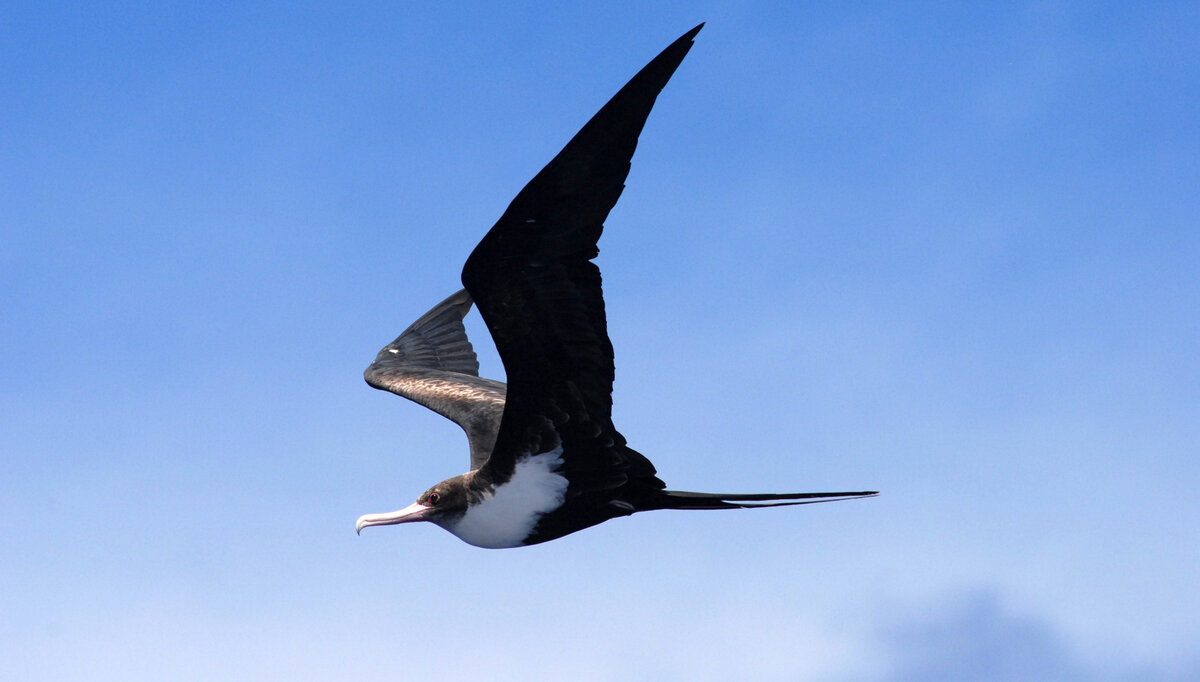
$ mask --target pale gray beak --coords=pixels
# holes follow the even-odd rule
[[[361,533],[362,529],[369,526],[386,525],[392,525],[411,522],[422,521],[425,513],[432,508],[419,503],[415,503],[407,507],[393,512],[374,514],[367,514],[359,517],[356,524],[356,533]]]

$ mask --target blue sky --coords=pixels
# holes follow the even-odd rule
[[[1200,505],[1200,191],[1200,9],[1193,3],[895,3],[416,4],[292,2],[245,5],[7,3],[0,11],[0,595],[0,677],[7,679],[411,679],[478,674],[494,679],[1053,680],[1200,679]],[[407,323],[457,288],[462,261],[518,190],[636,70],[700,20],[709,22],[648,120],[623,197],[609,219],[600,254],[617,368],[614,423],[675,488],[742,492],[879,488],[880,499],[757,512],[638,514],[532,549],[480,551],[431,526],[352,531],[358,514],[395,509],[466,465],[466,441],[450,422],[363,384],[360,371]],[[488,376],[503,377],[480,321],[470,327]]]

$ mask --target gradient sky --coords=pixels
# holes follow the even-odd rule
[[[814,3],[784,2],[628,3],[211,3],[3,4],[0,21],[0,678],[16,680],[640,679],[673,680],[1200,680],[1200,667],[1200,183],[1200,7],[1195,3]],[[649,117],[624,194],[599,245],[617,372],[614,423],[675,488],[736,492],[879,488],[878,499],[768,511],[640,514],[536,547],[491,552],[468,546],[433,525],[353,531],[358,514],[396,509],[466,465],[466,441],[451,422],[363,384],[360,371],[415,317],[456,289],[464,258],[528,179],[653,55],[699,21],[709,22]],[[469,326],[488,377],[504,375],[475,316]]]

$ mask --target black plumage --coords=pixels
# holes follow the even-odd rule
[[[639,136],[655,100],[690,49],[701,24],[677,39],[628,82],[518,194],[467,260],[461,276],[465,289],[434,308],[380,353],[365,375],[370,385],[408,397],[458,422],[471,442],[472,471],[431,488],[404,514],[374,515],[362,526],[428,519],[477,544],[505,547],[456,532],[471,507],[493,497],[513,478],[519,464],[538,457],[553,458],[553,470],[544,476],[565,478],[565,490],[555,490],[537,510],[518,544],[540,543],[619,516],[655,509],[712,509],[803,504],[876,494],[871,492],[730,495],[668,491],[648,459],[629,447],[612,422],[613,350],[607,332],[600,272],[593,262],[606,217],[621,194]],[[478,366],[461,321],[473,299],[487,325],[506,370],[508,385],[477,377]]]

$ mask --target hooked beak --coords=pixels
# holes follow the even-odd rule
[[[360,533],[363,528],[370,526],[399,524],[424,520],[424,514],[432,508],[419,503],[415,503],[407,507],[393,512],[374,514],[366,514],[359,517],[356,524],[356,533]]]

